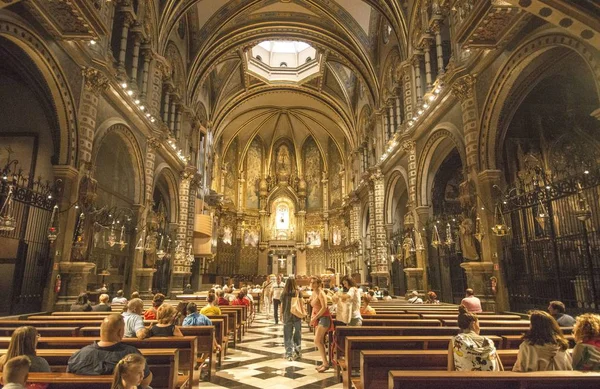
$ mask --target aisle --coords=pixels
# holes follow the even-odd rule
[[[342,384],[336,381],[333,367],[325,373],[319,373],[314,369],[318,364],[319,357],[313,342],[313,335],[303,322],[302,335],[302,358],[296,361],[288,361],[284,359],[283,334],[283,328],[281,324],[275,325],[273,319],[267,319],[266,314],[258,314],[252,326],[247,332],[242,343],[237,344],[237,349],[230,348],[227,356],[223,362],[223,366],[217,373],[217,377],[211,382],[201,382],[198,388],[213,388],[284,389],[288,388],[301,389],[342,388]]]

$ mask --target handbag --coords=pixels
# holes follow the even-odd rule
[[[303,299],[299,297],[299,292],[297,292],[296,296],[292,297],[291,304],[291,313],[295,316],[301,319],[303,319],[306,317],[307,313],[305,305]]]

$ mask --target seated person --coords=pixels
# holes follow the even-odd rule
[[[125,324],[125,330],[124,337],[131,338],[137,337],[139,339],[143,339],[146,335],[143,318],[141,315],[143,311],[143,301],[140,299],[132,299],[127,305],[127,311],[122,314]]]
[[[600,315],[587,313],[577,317],[573,330],[573,335],[577,343],[572,352],[573,364],[574,370],[593,371],[600,371]]]
[[[124,297],[124,293],[123,290],[118,290],[116,294],[116,297],[113,298],[112,303],[113,304],[127,304],[128,302],[128,300]]]
[[[219,307],[218,306],[216,297],[214,293],[209,293],[207,297],[207,305],[201,309],[200,313],[207,316],[212,315],[221,315],[221,311]]]
[[[30,367],[30,360],[24,355],[9,359],[5,364],[2,376],[3,389],[25,389]]]
[[[425,304],[440,304],[440,302],[437,298],[437,294],[435,292],[431,291],[430,290],[427,294],[427,299],[425,302]]]
[[[186,284],[186,285],[183,292],[185,294],[193,294],[194,292],[194,291],[191,284]]]
[[[250,300],[247,298],[244,290],[246,288],[242,288],[239,292],[237,297],[232,301],[231,305],[241,305],[250,306]]]
[[[469,312],[476,313],[482,313],[482,308],[480,299],[474,295],[474,289],[468,288],[465,292],[465,298],[462,299],[460,304],[466,307]]]
[[[556,320],[560,327],[571,327],[575,324],[576,320],[571,316],[565,313],[566,309],[564,304],[560,301],[551,301],[549,304],[548,311],[552,316]]]
[[[383,301],[387,301],[392,300],[392,298],[389,294],[389,291],[386,289],[384,289],[382,293],[383,295],[382,301],[383,299]]]
[[[206,326],[213,325],[209,318],[202,314],[198,312],[196,303],[190,302],[187,306],[187,310],[188,314],[183,321],[183,326]]]
[[[480,330],[478,318],[475,314],[468,312],[467,308],[459,305],[458,325],[461,331],[459,334],[452,339],[449,345],[448,366],[448,371],[499,371],[504,369],[498,357],[495,346],[493,341],[486,337],[479,335]]]
[[[230,301],[225,296],[225,291],[221,290],[217,292],[218,300],[218,304],[219,306],[230,305]]]
[[[572,363],[571,356],[568,351],[568,343],[556,321],[549,313],[542,311],[533,311],[530,315],[530,330],[522,337],[523,341],[519,347],[516,361],[513,367],[513,371],[525,372],[538,371],[565,370],[572,370]]]
[[[92,311],[101,312],[111,312],[111,308],[108,304],[109,299],[109,295],[107,294],[100,294],[99,299],[100,303],[92,307]]]
[[[100,330],[100,341],[97,341],[90,345],[86,346],[71,356],[68,362],[67,372],[83,375],[105,375],[112,374],[116,366],[122,358],[130,354],[141,354],[136,347],[125,344],[121,342],[125,329],[125,324],[121,315],[117,314],[111,314],[103,320]],[[148,388],[152,380],[152,375],[147,364],[145,364],[143,378],[140,386],[144,389]]]
[[[128,354],[115,366],[113,377],[113,381],[111,389],[137,389],[143,380],[144,371],[146,364],[146,360],[142,355],[136,354]]]
[[[362,297],[360,311],[361,316],[364,315],[372,315],[376,314],[376,312],[374,308],[373,308],[369,305],[373,297],[367,294]]]
[[[92,311],[92,307],[88,300],[88,296],[87,293],[81,293],[78,297],[75,303],[71,305],[70,310],[72,312],[87,312]]]
[[[158,308],[157,315],[157,323],[151,326],[148,331],[148,337],[152,337],[179,336],[184,336],[181,332],[174,322],[176,318],[177,314],[176,308],[169,304],[165,303]]]
[[[156,320],[156,314],[157,310],[163,303],[165,299],[165,297],[162,293],[158,293],[154,295],[152,303],[152,307],[145,312],[144,313],[144,320]]]
[[[419,297],[419,293],[415,290],[413,291],[412,291],[410,296],[411,296],[407,301],[412,304],[423,304],[423,300]]]
[[[140,298],[140,296],[139,292],[135,291],[131,293],[131,299],[138,298]]]
[[[36,351],[39,333],[35,327],[29,326],[23,326],[17,328],[13,331],[7,353],[0,358],[0,371],[3,371],[4,366],[8,360],[20,356],[24,356],[28,357],[31,363],[29,367],[29,372],[51,372],[51,369],[47,361],[43,358],[36,355]]]

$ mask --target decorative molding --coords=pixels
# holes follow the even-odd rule
[[[476,81],[476,76],[468,74],[459,79],[451,85],[451,90],[452,94],[458,98],[461,102],[466,100],[472,98]]]
[[[84,84],[86,88],[97,94],[101,93],[107,90],[109,86],[109,79],[101,71],[94,68],[88,67],[84,67],[82,70],[82,74],[84,78]]]

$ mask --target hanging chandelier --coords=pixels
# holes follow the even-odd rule
[[[474,237],[481,243],[485,234],[482,232],[481,225],[481,221],[479,217],[477,217],[475,223],[475,230]]]
[[[58,205],[54,205],[48,229],[48,235],[47,237],[50,242],[53,242],[57,239],[58,231],[57,215],[59,210]]]
[[[447,247],[451,246],[455,243],[452,236],[452,231],[450,223],[447,223],[446,230],[446,238],[445,242],[444,242]]]
[[[437,227],[437,225],[434,225],[433,229],[432,240],[431,244],[434,248],[438,248],[440,246],[441,242],[441,241]]]
[[[6,198],[0,210],[0,231],[5,231],[9,232],[14,230],[16,226],[16,220],[14,216],[13,190],[13,186],[9,185],[8,189],[8,193]]]
[[[584,222],[591,218],[592,214],[589,204],[583,190],[582,186],[579,181],[577,184],[577,209],[575,213],[576,216],[579,221]]]
[[[111,225],[109,236],[107,240],[109,247],[114,247],[117,242],[116,234],[114,230],[114,226],[115,222],[113,221]]]
[[[495,236],[502,237],[509,235],[510,227],[506,223],[503,213],[502,213],[500,205],[497,205],[495,212],[495,224],[492,228],[492,231]]]
[[[121,230],[119,242],[119,246],[121,251],[124,249],[127,244],[124,240],[124,235],[125,227],[126,226],[122,225]]]
[[[416,247],[415,247],[417,251],[423,252],[426,249],[424,244],[423,241],[422,236],[420,232],[416,230],[414,230],[415,234]]]
[[[161,240],[160,238],[159,248],[157,252],[156,253],[157,257],[161,260],[165,257],[166,253],[165,252],[162,248],[163,247],[163,243],[164,235],[161,234]]]
[[[145,230],[143,230],[141,235],[135,247],[135,250],[138,251],[144,251],[144,244]]]

